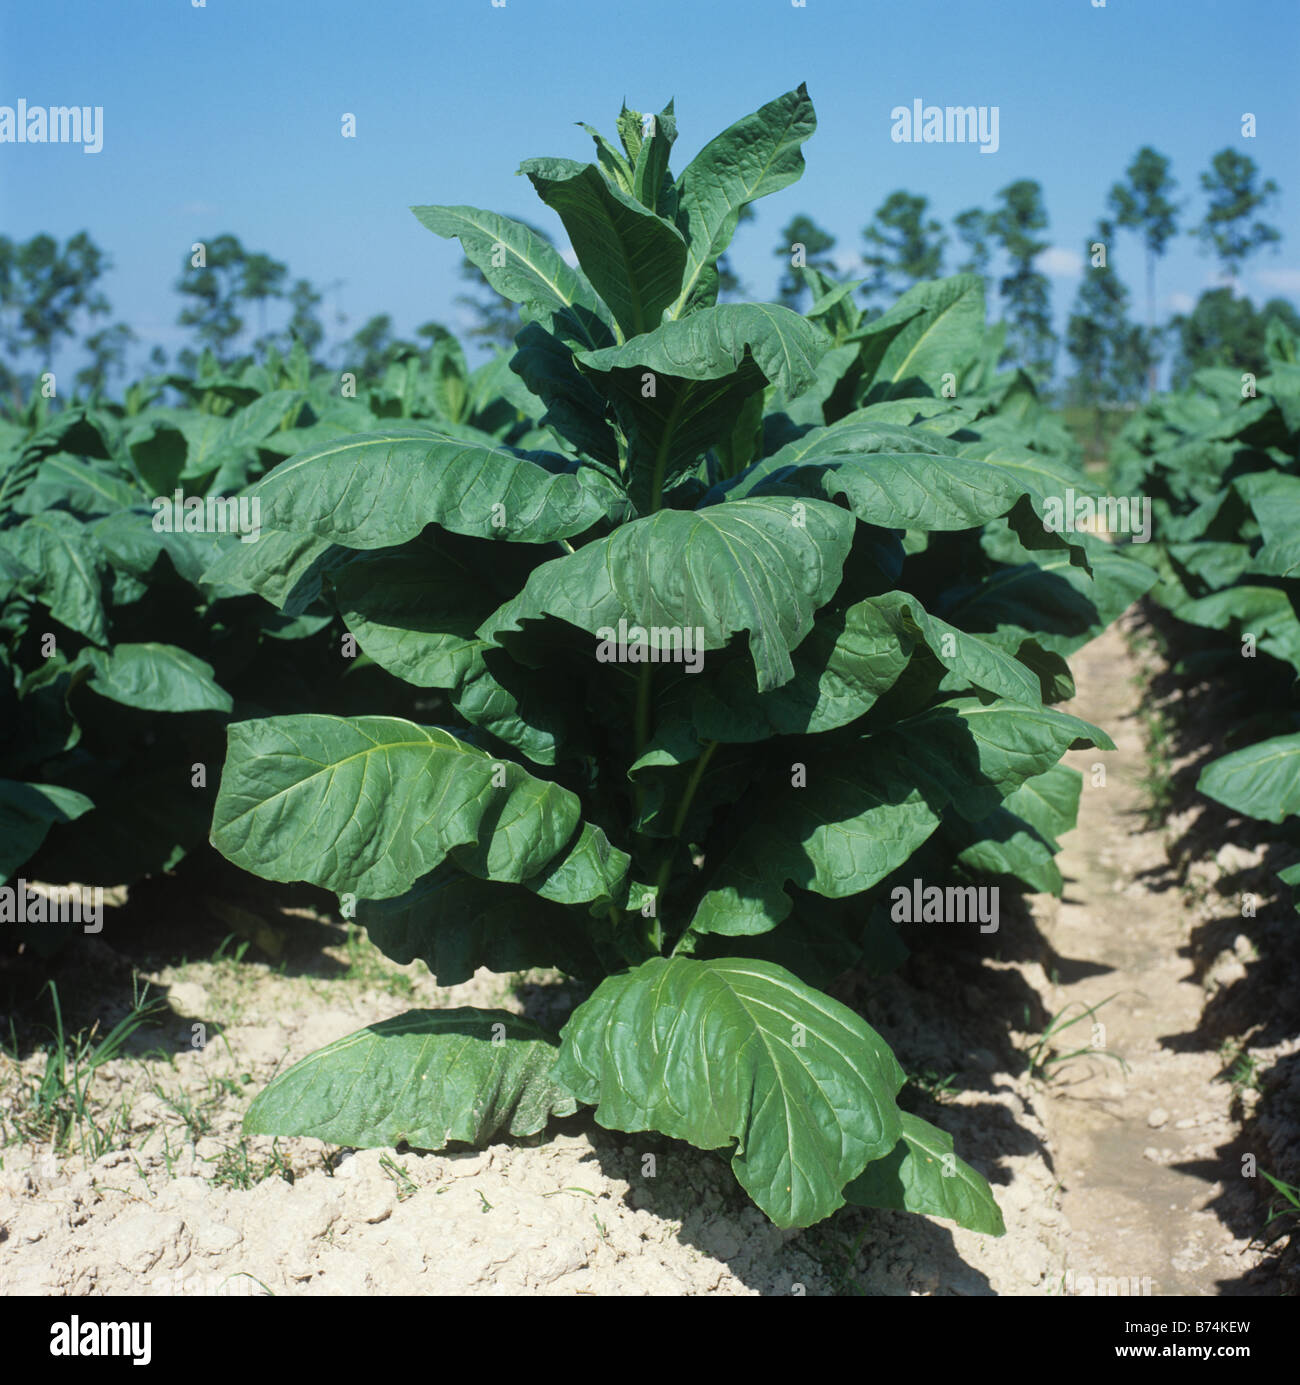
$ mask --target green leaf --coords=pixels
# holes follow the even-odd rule
[[[876,379],[885,355],[894,341],[907,326],[927,310],[918,302],[907,303],[905,294],[904,299],[880,316],[861,325],[847,339],[858,347],[857,387],[859,396],[866,394]],[[854,399],[853,403],[860,403],[860,397]],[[911,423],[910,417],[903,422]]]
[[[943,450],[946,445],[939,437],[849,416],[834,425],[812,431],[753,466],[725,490],[727,498],[769,493],[822,495],[832,500],[843,496],[860,520],[882,527],[927,531],[947,531],[977,528],[1003,515],[1012,515],[1019,535],[1040,547],[1066,550],[1072,562],[1087,567],[1087,550],[1077,534],[1068,539],[1047,529],[1047,500],[1071,485],[1081,489],[1085,486],[1063,463],[1026,451],[999,450],[983,457],[966,456]]]
[[[65,453],[53,453],[42,461],[36,477],[15,506],[17,513],[36,514],[62,507],[80,516],[102,515],[139,502],[142,498],[137,490],[105,463],[91,464]]]
[[[631,437],[629,485],[633,500],[642,510],[657,510],[663,492],[679,474],[697,465],[708,449],[721,446],[728,438],[748,400],[759,396],[768,382],[792,395],[814,380],[816,363],[829,346],[829,339],[797,315],[778,305],[736,305],[702,309],[681,320],[671,320],[620,347],[578,354],[574,359],[619,409]]]
[[[53,618],[100,646],[108,643],[108,620],[103,598],[107,567],[104,551],[84,524],[61,510],[34,517],[4,533],[2,541],[21,566],[34,575],[27,580],[33,596],[48,608]]]
[[[994,810],[1016,787],[1054,766],[1067,749],[1092,745],[1111,751],[1115,746],[1105,732],[1080,719],[1049,708],[1016,704],[1005,700],[986,705],[970,698],[957,698],[902,721],[873,739],[888,737],[903,746],[915,772],[932,786],[931,792],[953,803],[963,816],[975,822]]]
[[[917,599],[896,591],[874,599],[889,613],[895,624],[915,631],[953,676],[941,683],[941,688],[960,690],[972,686],[1015,702],[1034,704],[1041,701],[1041,682],[1031,670],[993,645],[926,612]]]
[[[1053,843],[1076,825],[1083,780],[1081,772],[1062,764],[1057,764],[1040,774],[1027,779],[1003,800],[1003,807],[1027,822],[1048,841]]]
[[[954,1144],[952,1136],[909,1112],[902,1112],[902,1138],[889,1156],[874,1162],[845,1189],[846,1200],[859,1205],[902,1210],[949,1219],[970,1230],[995,1236],[1006,1234],[1004,1220],[987,1181],[953,1153]]]
[[[529,323],[518,333],[510,369],[545,403],[546,411],[541,422],[556,431],[578,451],[614,467],[618,462],[618,444],[613,431],[605,419],[606,402],[575,365],[573,347],[558,336],[543,329],[539,324]]]
[[[886,1045],[857,1015],[773,963],[736,958],[702,961],[683,958],[657,958],[603,982],[565,1025],[555,1076],[583,1102],[595,1104],[598,1124],[623,1131],[657,1130],[706,1150],[737,1145],[731,1164],[739,1182],[771,1220],[784,1227],[812,1225],[843,1205],[842,1187],[896,1144],[902,1129],[895,1098],[904,1076]]]
[[[841,611],[824,608],[815,617],[813,629],[791,654],[795,677],[781,686],[760,694],[744,662],[729,660],[717,674],[684,675],[664,691],[659,703],[661,726],[679,719],[691,723],[698,739],[734,743],[761,741],[775,735],[793,735],[831,731],[860,717],[899,679],[911,656],[916,636],[900,626],[895,603],[887,598],[869,598]]]
[[[353,550],[309,534],[264,529],[253,543],[234,542],[228,545],[220,557],[202,572],[202,581],[209,586],[255,592],[291,618],[301,615],[320,598],[323,577],[356,557]]]
[[[547,1076],[555,1051],[544,1032],[527,1020],[505,1011],[460,1008],[443,1010],[416,1010],[370,1026],[317,1051],[285,1071],[257,1096],[244,1118],[245,1134],[301,1135],[356,1148],[390,1147],[405,1143],[416,1149],[439,1150],[456,1141],[484,1147],[500,1135],[527,1136],[542,1130],[553,1115],[570,1115],[578,1108],[574,1099]]]
[[[949,621],[1019,652],[1031,638],[1040,650],[1056,655],[1072,653],[1113,621],[1153,584],[1155,572],[1123,550],[1085,534],[1072,536],[1084,542],[1092,572],[1092,578],[1073,562],[1073,555],[1064,551],[1028,554],[1005,528],[1001,538],[987,529],[980,543],[997,561],[1019,563],[998,572],[949,603],[942,613]],[[1035,665],[1039,674],[1059,683],[1060,669],[1055,676],[1044,666]]]
[[[1278,824],[1288,817],[1300,815],[1300,733],[1272,738],[1220,757],[1205,768],[1198,781],[1197,789],[1237,812]]]
[[[211,666],[185,650],[169,644],[153,643],[119,643],[109,653],[94,648],[83,651],[80,660],[90,671],[89,687],[100,695],[122,704],[155,712],[232,711],[232,697],[218,685]]]
[[[580,817],[577,797],[555,784],[536,779],[513,763],[497,761],[441,729],[420,726],[398,718],[301,715],[232,724],[212,832],[212,842],[231,862],[273,881],[306,881],[337,892],[378,900],[401,894],[456,850],[459,864],[486,878],[519,883],[550,865],[572,838]]]
[[[1005,808],[998,808],[986,818],[973,824],[952,818],[945,823],[943,838],[959,864],[972,873],[994,876],[1005,876],[1021,881],[1029,890],[1059,895],[1063,889],[1063,878],[1054,858],[1056,848],[1023,820]]]
[[[909,392],[908,381],[921,382],[927,395],[942,396],[943,375],[950,373],[958,377],[977,353],[984,329],[985,311],[983,279],[975,274],[960,274],[945,279],[919,284],[908,290],[886,315],[869,325],[877,332],[903,319],[905,325],[889,341],[873,373],[873,396],[888,398]]]
[[[1297,913],[1300,913],[1300,863],[1278,872],[1279,878],[1293,890],[1293,899]]]
[[[748,351],[767,380],[791,396],[813,382],[817,362],[831,345],[829,338],[797,314],[779,305],[727,304],[699,310],[683,320],[669,320],[622,346],[578,353],[576,359],[589,374],[603,376],[610,372],[627,370],[644,371],[691,380],[716,380],[739,371]]]
[[[536,308],[548,329],[559,314],[564,314],[582,334],[585,345],[595,348],[611,342],[607,311],[584,275],[566,264],[556,249],[527,227],[506,217],[468,206],[421,206],[410,208],[422,224],[439,236],[459,239],[466,255],[499,294],[511,301]]]
[[[584,122],[577,122],[592,138],[596,146],[599,165],[609,180],[625,193],[631,195],[633,191],[633,170],[624,154],[620,151],[596,129]]]
[[[279,465],[253,488],[269,529],[300,532],[353,549],[391,548],[414,538],[430,523],[473,537],[540,543],[579,535],[598,523],[615,521],[626,511],[627,501],[619,486],[601,473],[554,454],[517,453],[504,448],[464,442],[430,430],[397,427],[382,433],[357,435],[305,452]]]
[[[456,555],[420,541],[417,545],[358,558],[336,572],[332,580],[341,616],[364,653],[389,672],[418,687],[451,689],[453,706],[469,722],[514,746],[538,764],[555,764],[559,745],[578,734],[568,690],[547,673],[522,669],[474,631],[497,606],[490,574],[473,562],[468,544]]]
[[[716,865],[690,925],[692,931],[741,935],[769,931],[790,913],[789,883],[833,899],[860,893],[885,878],[929,838],[950,806],[972,823],[987,817],[1015,787],[1053,766],[1070,746],[1089,743],[1114,748],[1103,732],[1078,719],[1050,709],[999,702],[988,706],[969,698],[946,702],[859,741],[801,748],[797,766],[803,774],[769,778],[755,798],[761,804]]]
[[[479,641],[474,647],[452,695],[453,706],[466,721],[505,742],[539,765],[554,765],[563,753],[582,754],[584,710],[574,705],[571,684],[552,670],[533,670],[519,666],[500,649]]]
[[[126,443],[141,480],[152,496],[170,496],[179,483],[182,473],[186,470],[187,444],[185,434],[178,428],[161,419],[139,424],[128,433]]]
[[[342,618],[364,652],[389,672],[418,687],[454,688],[469,673],[486,644],[474,632],[495,606],[491,592],[482,588],[481,575],[449,554],[423,544],[417,551],[386,551],[355,560],[334,573],[331,580]]]
[[[30,443],[8,458],[0,459],[0,525],[16,512],[16,508],[25,492],[34,482],[39,471],[41,460],[47,450],[38,444]]]
[[[631,862],[629,855],[610,843],[603,829],[584,822],[578,839],[560,859],[526,882],[528,888],[548,900],[567,905],[591,904],[595,907],[621,901],[626,892],[626,878]]]
[[[785,887],[790,883],[832,899],[864,892],[905,862],[935,831],[941,820],[942,794],[935,805],[926,800],[929,783],[913,772],[904,754],[881,737],[844,745],[801,747],[785,779],[771,779],[745,800],[762,804],[708,877],[708,884],[689,926],[692,932],[742,936],[768,932],[789,915],[793,903]]]
[[[1288,592],[1272,587],[1236,586],[1193,602],[1176,606],[1173,612],[1179,620],[1217,630],[1227,629],[1233,621],[1240,622],[1241,630],[1256,635],[1259,649],[1290,664],[1300,672],[1300,623]]]
[[[635,131],[628,131],[622,115],[619,128],[630,157],[635,159],[632,180],[632,190],[637,199],[650,210],[666,215],[675,215],[676,198],[669,169],[669,157],[678,132],[671,99],[666,108],[653,118],[653,128],[648,138],[643,135],[638,116]],[[631,151],[634,138],[636,153]]]
[[[672,307],[672,317],[681,317],[689,303],[713,303],[717,289],[716,259],[726,250],[737,225],[742,206],[792,184],[802,175],[804,161],[800,147],[816,130],[816,116],[804,83],[734,124],[707,144],[678,178],[678,225],[687,238],[688,250],[681,291]]]
[[[484,881],[444,864],[399,897],[376,901],[357,901],[356,918],[377,948],[403,966],[418,958],[427,965],[441,987],[467,982],[481,966],[501,974],[552,966],[572,975],[602,974],[592,950],[570,911],[541,898],[524,887]]]
[[[748,630],[759,692],[780,686],[794,676],[790,653],[811,630],[814,611],[833,596],[852,540],[853,518],[838,507],[810,500],[797,512],[788,500],[751,499],[689,512],[668,510],[623,525],[611,535],[534,569],[521,595],[507,603],[478,630],[481,637],[489,640],[549,613],[593,634],[618,630],[620,621],[645,628],[652,648],[667,650],[672,632],[701,631],[703,650],[722,648],[737,633]]]
[[[527,175],[540,196],[560,216],[585,273],[627,337],[655,328],[680,289],[687,253],[686,243],[677,228],[637,202],[631,193],[611,183],[596,166],[560,159],[529,159],[519,170]]]
[[[42,844],[52,824],[71,821],[94,808],[93,802],[82,794],[60,786],[0,779],[0,885],[12,879]]]

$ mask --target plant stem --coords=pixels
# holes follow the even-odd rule
[[[639,760],[650,738],[650,722],[653,687],[652,665],[647,662],[642,665],[638,679],[634,729],[634,760]],[[638,781],[635,791],[636,819],[639,823],[643,815],[645,791],[643,785]]]
[[[681,835],[690,807],[709,762],[718,745],[718,741],[709,741],[698,758],[682,794],[672,824],[672,841],[659,869],[656,881],[656,911],[667,885],[676,851],[680,844]]]
[[[694,768],[684,791],[672,824],[672,833],[675,843],[679,838],[694,797],[709,762],[718,745],[718,741],[708,741]]]
[[[656,452],[651,489],[649,513],[653,514],[659,511],[662,505],[662,493],[670,441],[674,435],[685,401],[683,393],[675,403],[666,421],[660,443]]]

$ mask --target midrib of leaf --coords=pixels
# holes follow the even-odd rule
[[[786,366],[785,374],[788,381],[793,381],[792,357],[786,343],[786,337],[774,320],[769,309],[769,305],[756,305],[765,319],[769,321],[772,331],[780,345],[781,354]]]
[[[94,583],[89,573],[83,565],[76,548],[55,529],[47,523],[37,520],[36,523],[46,532],[52,535],[55,539],[67,552],[74,567],[82,578],[88,589],[94,591]]]
[[[69,466],[65,460],[59,459],[53,461],[53,468],[99,494],[108,500],[115,501],[115,498],[102,481],[98,473],[92,468],[86,467],[83,473]]]
[[[766,1052],[773,1072],[778,1076],[774,1086],[780,1090],[786,1125],[787,1147],[790,1151],[790,1165],[802,1169],[794,1157],[795,1141],[791,1118],[792,1102],[787,1092],[787,1084],[780,1079],[781,1069],[777,1054],[766,1030],[744,996],[730,982],[729,977],[716,974],[723,985],[748,1016]],[[803,1070],[815,1090],[821,1092],[823,1088],[806,1064],[792,1048],[785,1050]],[[840,1056],[845,1059],[858,1077],[869,1087],[866,1077],[843,1049],[838,1049]],[[812,1141],[813,1149],[818,1156],[827,1177],[833,1179],[831,1168],[821,1156],[820,1142]],[[817,1125],[807,1105],[803,1102],[801,1109],[808,1126]],[[768,982],[772,979],[750,972],[740,971],[741,975]],[[765,1008],[776,1014],[781,1014],[770,1001]],[[833,1016],[825,1015],[828,1020],[833,1020]],[[804,1173],[805,1181],[812,1182]]]
[[[321,762],[299,753],[276,751],[277,758],[294,759],[317,766],[317,770],[306,778],[298,780],[266,798],[259,799],[252,807],[227,821],[232,824],[241,820],[262,807],[294,791],[322,774],[334,775],[338,770],[352,762],[380,752],[386,754],[395,750],[410,748],[424,748],[432,754],[439,749],[456,750],[458,746],[444,745],[431,739],[377,742],[371,746],[332,762]]]
[[[961,301],[966,295],[964,291],[951,301],[947,306],[934,316],[930,324],[925,327],[899,366],[889,378],[893,384],[905,377],[901,373],[924,343]]]
[[[1251,771],[1261,768],[1275,761],[1286,760],[1300,753],[1300,748],[1292,747],[1272,752],[1261,758],[1251,759],[1246,757],[1251,749],[1233,753],[1243,757],[1237,766],[1232,767],[1233,771],[1240,772],[1243,765]]]
[[[577,298],[572,298],[562,291],[559,286],[540,266],[514,248],[502,242],[507,252],[536,274],[566,307],[582,306]],[[591,337],[577,314],[573,314],[574,320],[582,334],[583,338],[591,349],[598,349],[598,344]],[[486,226],[469,216],[462,218],[485,235],[490,235],[497,241],[497,235]],[[576,268],[573,273],[579,276],[580,281],[590,288],[589,284]],[[592,288],[592,297],[598,304],[601,300]]]

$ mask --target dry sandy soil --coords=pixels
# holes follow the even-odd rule
[[[558,1026],[575,999],[556,978],[479,975],[463,986],[440,991],[418,964],[401,969],[317,916],[253,933],[284,954],[276,965],[263,952],[176,964],[181,948],[127,945],[110,925],[58,962],[67,1021],[122,1015],[137,971],[169,1008],[94,1076],[89,1110],[108,1152],[55,1151],[32,1136],[30,1091],[46,1067],[33,1032],[0,1062],[0,1294],[853,1294],[1274,1293],[1286,1290],[1285,1257],[1261,1238],[1268,1199],[1242,1174],[1244,1153],[1283,1175],[1296,1147],[1296,1092],[1275,1090],[1260,1120],[1257,1088],[1224,1080],[1223,1035],[1237,1035],[1261,1071],[1294,1071],[1295,1038],[1230,1019],[1209,1033],[1205,1013],[1260,966],[1248,928],[1207,958],[1201,935],[1224,901],[1177,885],[1169,876],[1169,824],[1143,828],[1145,759],[1134,653],[1114,629],[1078,655],[1076,712],[1110,730],[1118,750],[1071,755],[1087,777],[1079,828],[1064,843],[1065,900],[1034,899],[1032,916],[1006,918],[998,934],[957,945],[930,932],[902,971],[882,979],[850,975],[836,989],[890,1040],[913,1080],[907,1104],[954,1133],[958,1152],[990,1178],[1008,1226],[1005,1238],[974,1235],[933,1219],[851,1208],[807,1232],[774,1229],[737,1189],[724,1157],[653,1137],[606,1133],[581,1114],[534,1141],[460,1153],[341,1151],[312,1140],[241,1136],[248,1099],[287,1063],[364,1025],[418,1006],[480,1004],[523,1011]],[[1110,1050],[1034,1067],[1028,1055],[1054,1015],[1100,1004],[1093,1017],[1060,1033],[1058,1055],[1086,1046]],[[204,938],[189,905],[153,901],[153,936]],[[1254,857],[1228,863],[1241,874],[1260,864]],[[1095,764],[1106,765],[1106,785],[1091,786]]]

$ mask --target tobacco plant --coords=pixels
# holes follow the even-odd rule
[[[997,377],[979,280],[967,275],[918,287],[881,319],[862,321],[842,286],[824,287],[808,318],[772,304],[718,303],[718,267],[744,206],[797,180],[815,112],[803,86],[732,125],[673,176],[674,113],[619,113],[616,143],[593,131],[595,162],[533,158],[520,169],[564,225],[577,266],[517,221],[464,205],[413,208],[426,227],[460,246],[524,318],[501,390],[535,426],[526,445],[505,445],[474,427],[399,422],[307,447],[253,485],[268,534],[225,562],[225,574],[291,612],[328,598],[360,651],[412,687],[411,702],[444,697],[441,725],[403,716],[293,715],[232,724],[211,839],[230,860],[272,881],[308,881],[334,892],[382,950],[402,963],[420,957],[445,985],[491,970],[557,967],[590,989],[557,1038],[504,1010],[419,1010],[367,1028],[290,1067],[252,1103],[245,1128],[361,1146],[437,1147],[533,1133],[586,1105],[605,1128],[661,1132],[706,1149],[729,1148],[737,1180],[777,1225],[809,1226],[848,1201],[928,1212],[997,1233],[1003,1220],[983,1178],[955,1156],[951,1137],[898,1105],[905,1074],[880,1036],[855,1012],[816,987],[891,946],[888,894],[897,879],[988,876],[1034,889],[1060,889],[1055,837],[1073,823],[1080,777],[1057,763],[1070,746],[1110,745],[1103,732],[1049,705],[1072,692],[1065,656],[1116,615],[1151,580],[1146,570],[1086,535],[1058,535],[1045,524],[1045,499],[1083,482],[1024,379]]]
[[[1197,789],[1236,812],[1280,826],[1286,839],[1300,845],[1300,705],[1295,694],[1300,671],[1300,368],[1297,339],[1283,324],[1274,320],[1267,335],[1267,372],[1259,376],[1218,366],[1194,373],[1189,390],[1157,398],[1132,419],[1116,440],[1116,487],[1127,492],[1143,491],[1152,504],[1155,543],[1131,548],[1159,577],[1150,595],[1178,621],[1197,629],[1196,652],[1183,667],[1189,672],[1222,680],[1230,690],[1236,716],[1222,754],[1203,768]],[[1300,866],[1282,872],[1283,881],[1295,887],[1300,909]]]
[[[403,359],[366,388],[344,398],[335,375],[315,372],[303,347],[235,371],[205,355],[196,377],[158,376],[132,383],[122,404],[96,399],[52,413],[40,396],[18,415],[0,419],[0,887],[16,878],[115,886],[176,867],[193,850],[206,851],[216,787],[199,781],[194,768],[220,761],[228,719],[314,704],[328,685],[331,710],[386,708],[396,683],[383,669],[353,666],[346,684],[334,681],[337,613],[323,599],[285,613],[269,606],[238,580],[251,546],[230,526],[213,533],[200,511],[208,496],[233,496],[306,444],[377,427],[390,418],[434,418],[446,430],[466,426],[506,441],[526,443],[535,429],[501,391],[502,361],[468,371],[459,344],[444,331],[426,356]],[[3,935],[47,952],[72,930],[9,923]],[[173,525],[159,527],[157,501],[181,492],[186,507]]]

